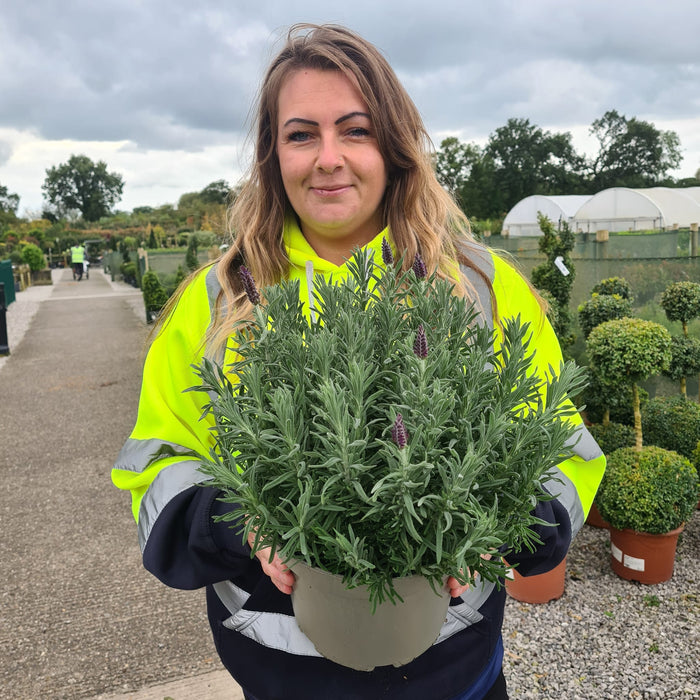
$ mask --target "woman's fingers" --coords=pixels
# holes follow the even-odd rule
[[[256,556],[259,560],[264,573],[270,578],[273,583],[282,593],[291,594],[295,579],[294,575],[282,561],[276,553],[270,561],[271,548],[267,547],[256,552]],[[247,539],[252,548],[255,537],[255,533],[251,533]]]

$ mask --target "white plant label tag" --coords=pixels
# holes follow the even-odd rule
[[[563,256],[557,256],[554,261],[554,263],[557,268],[563,276],[567,276],[571,273],[566,266],[563,261]]]
[[[645,560],[627,555],[624,555],[623,566],[632,570],[644,572],[645,568]]]
[[[613,543],[611,543],[611,552],[612,556],[619,562],[622,563],[623,559],[623,554],[621,550]]]

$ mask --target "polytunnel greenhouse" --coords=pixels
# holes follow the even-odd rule
[[[700,222],[700,187],[680,188],[657,187],[638,189],[617,187],[607,189],[590,196],[553,196],[533,195],[522,200],[513,207],[504,220],[503,231],[512,236],[537,236],[541,233],[537,224],[537,212],[541,211],[553,222],[563,220],[570,224],[573,230],[587,233],[605,229],[612,232],[631,231],[665,230],[689,227]]]
[[[581,206],[590,199],[591,195],[531,195],[518,202],[508,213],[503,222],[503,231],[508,231],[509,236],[537,236],[541,234],[537,220],[537,215],[540,211],[553,222],[563,220],[571,224],[574,216]]]

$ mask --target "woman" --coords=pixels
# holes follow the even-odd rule
[[[539,373],[560,365],[560,350],[536,296],[518,272],[470,238],[466,219],[440,186],[432,170],[427,136],[417,110],[383,57],[372,45],[342,27],[300,25],[291,29],[286,45],[265,74],[258,111],[256,149],[251,174],[230,215],[234,237],[230,249],[218,262],[199,271],[179,291],[166,310],[147,357],[137,423],[113,469],[114,484],[131,491],[145,567],[165,583],[176,588],[207,587],[208,612],[216,646],[223,663],[252,699],[398,698],[416,700],[506,698],[500,631],[506,593],[488,582],[468,589],[452,577],[446,582],[452,596],[449,615],[438,641],[417,659],[400,668],[381,667],[367,673],[344,668],[321,657],[296,626],[289,597],[295,578],[275,556],[270,563],[267,551],[251,559],[250,549],[226,523],[212,520],[233,506],[219,502],[217,489],[196,487],[204,478],[192,453],[206,454],[211,445],[208,422],[201,421],[202,395],[182,391],[198,383],[191,366],[205,355],[223,357],[231,326],[251,312],[238,272],[244,262],[261,288],[287,278],[299,280],[301,299],[308,302],[309,280],[316,274],[344,276],[345,262],[354,247],[370,247],[380,261],[382,237],[409,263],[419,254],[428,268],[453,277],[459,268],[458,292],[478,302],[486,322],[498,327],[498,319],[519,314],[537,330],[533,343]],[[537,504],[537,515],[554,526],[538,528],[543,546],[511,557],[523,575],[552,570],[565,556],[572,536],[582,524],[602,474],[605,458],[582,426],[576,456],[562,464],[558,498]]]

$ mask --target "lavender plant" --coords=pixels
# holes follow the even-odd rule
[[[246,538],[255,532],[253,552],[269,546],[286,561],[297,560],[342,576],[348,588],[367,584],[372,604],[396,598],[393,578],[419,574],[439,587],[447,574],[472,584],[476,575],[500,582],[506,573],[501,555],[538,545],[532,510],[538,500],[551,498],[540,484],[552,467],[570,455],[574,407],[566,398],[580,389],[584,374],[571,362],[545,380],[532,376],[528,325],[505,318],[502,341],[496,350],[492,331],[480,324],[477,309],[455,294],[450,282],[428,275],[420,258],[406,273],[399,270],[387,245],[382,255],[386,267],[374,263],[368,252],[356,251],[348,264],[349,278],[339,283],[316,277],[313,313],[305,315],[297,282],[287,282],[265,289],[262,302],[246,269],[246,289],[255,306],[253,320],[239,326],[232,335],[237,360],[225,367],[205,359],[197,369],[214,423],[215,446],[200,468],[235,508],[223,517]]]

